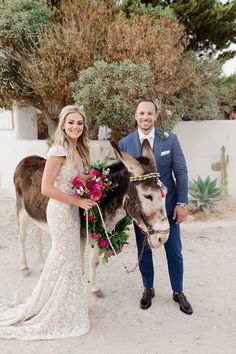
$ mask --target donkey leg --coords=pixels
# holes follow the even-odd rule
[[[98,247],[93,244],[91,244],[90,247],[89,256],[90,280],[91,288],[91,292],[98,292],[101,290],[96,284],[96,273],[97,267],[99,264],[99,251]]]
[[[84,229],[82,229],[81,232],[80,245],[81,261],[81,266],[82,272],[84,275],[85,271],[85,256],[87,240],[84,234]]]
[[[27,263],[26,255],[25,250],[25,243],[27,236],[27,231],[28,217],[26,211],[22,208],[19,212],[18,216],[19,226],[19,236],[20,256],[20,269],[22,272],[24,276],[29,275],[29,269]]]
[[[38,266],[41,272],[43,270],[44,264],[44,260],[42,252],[42,245],[41,241],[42,237],[42,231],[39,227],[35,225],[34,230],[34,237],[35,243],[36,257],[36,261]]]

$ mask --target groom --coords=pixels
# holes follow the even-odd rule
[[[192,307],[183,293],[183,264],[182,249],[179,224],[187,218],[186,207],[188,191],[188,180],[186,162],[176,135],[172,133],[168,134],[153,126],[156,121],[158,116],[158,112],[156,104],[150,100],[142,100],[137,106],[135,117],[137,123],[138,129],[127,136],[120,141],[120,148],[136,158],[141,155],[141,145],[144,139],[148,139],[153,150],[161,180],[168,190],[166,198],[166,209],[170,227],[170,232],[168,241],[164,244],[168,266],[170,281],[173,292],[173,300],[179,304],[180,310],[189,315],[193,313]],[[140,303],[141,309],[148,309],[152,303],[152,299],[155,295],[155,291],[153,287],[154,273],[152,254],[150,246],[146,244],[139,266],[141,272],[144,288],[143,294]],[[144,234],[138,226],[134,223],[138,253],[138,258],[143,246]]]

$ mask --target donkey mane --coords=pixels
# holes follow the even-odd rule
[[[119,161],[112,164],[107,167],[110,171],[108,177],[112,182],[121,185],[124,183],[124,178],[128,180],[131,174],[130,173],[121,161]],[[152,168],[150,160],[146,157],[144,157],[142,156],[136,159],[142,164],[146,171],[147,173]]]
[[[127,194],[130,187],[130,179],[131,173],[127,169],[121,160],[108,166],[110,170],[108,177],[112,182],[114,189],[108,191],[107,195],[101,202],[102,205],[106,205],[106,209],[105,214],[109,213],[109,218],[115,215],[117,209],[123,205],[123,200],[125,195]],[[136,159],[142,164],[146,174],[153,170],[153,166],[150,160],[146,157],[142,156]],[[147,183],[151,183],[148,180]]]

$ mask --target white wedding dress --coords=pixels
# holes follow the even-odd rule
[[[88,332],[90,325],[88,314],[87,299],[87,292],[85,279],[82,273],[80,251],[80,223],[78,207],[51,199],[50,198],[47,209],[47,218],[52,239],[52,247],[50,251],[41,275],[27,303],[11,307],[4,305],[0,305],[0,338],[14,338],[22,340],[30,340],[51,339],[83,335]],[[48,151],[48,156],[66,156],[66,160],[59,172],[55,184],[58,188],[66,193],[69,193],[69,182],[76,175],[78,175],[78,168],[75,168],[72,161],[67,155],[66,151],[62,146],[56,145]],[[81,159],[79,162],[79,171],[81,172],[83,168]]]

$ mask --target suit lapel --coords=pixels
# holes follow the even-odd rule
[[[137,129],[134,133],[134,138],[132,142],[132,148],[134,155],[136,158],[141,156],[141,144],[139,138],[138,131]]]
[[[155,135],[153,149],[154,155],[156,160],[157,168],[158,166],[158,159],[160,158],[162,147],[162,142],[160,138],[158,129],[156,127],[155,131]]]

